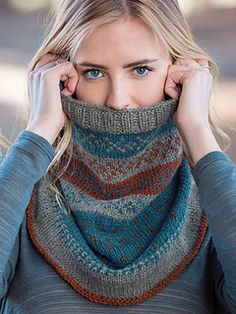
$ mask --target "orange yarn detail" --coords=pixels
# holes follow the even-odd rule
[[[87,194],[100,200],[105,200],[112,199],[125,196],[138,194],[149,195],[155,195],[161,193],[165,188],[169,182],[170,176],[169,172],[170,170],[173,174],[177,168],[180,164],[183,158],[182,154],[179,158],[171,162],[168,162],[163,165],[157,166],[147,170],[134,175],[127,180],[112,184],[110,184],[100,181],[92,172],[82,161],[78,160],[76,162],[77,169],[84,169],[84,180],[78,180],[76,175],[71,176],[70,172],[70,168],[68,168],[66,173],[62,177],[63,179],[77,187],[82,191]],[[153,184],[147,184],[146,186],[139,182],[140,177],[145,178],[150,178],[154,172],[155,176],[153,180]],[[93,181],[95,187],[101,187],[98,189],[91,189],[91,183],[86,183],[86,178],[85,174],[87,175],[90,181]],[[159,178],[164,178],[164,177],[169,179],[164,182],[157,182]],[[72,158],[71,163],[72,164],[75,162]]]

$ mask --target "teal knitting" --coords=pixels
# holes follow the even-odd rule
[[[179,101],[169,99],[145,108],[116,110],[105,107],[99,107],[67,96],[62,96],[63,109],[72,122],[73,157],[68,167],[57,183],[66,200],[62,209],[58,206],[55,196],[43,178],[36,184],[27,213],[27,224],[32,241],[41,254],[58,273],[79,293],[92,301],[107,304],[124,305],[142,302],[157,293],[178,276],[194,258],[199,250],[207,228],[207,220],[204,212],[200,209],[197,189],[191,174],[191,168],[183,153],[181,137],[172,120],[172,115]],[[71,215],[65,214],[69,207]]]

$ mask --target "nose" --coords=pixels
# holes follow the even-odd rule
[[[112,81],[109,87],[108,94],[106,101],[106,106],[114,109],[119,110],[126,108],[131,105],[130,94],[129,88],[128,87],[122,79],[120,79],[113,82]]]

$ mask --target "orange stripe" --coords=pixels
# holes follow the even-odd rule
[[[83,169],[83,178],[80,180],[76,179],[75,173],[73,176],[69,176],[72,169],[68,169],[63,175],[62,178],[81,190],[87,194],[101,200],[107,200],[125,196],[140,194],[147,195],[154,195],[162,192],[164,188],[168,185],[171,179],[174,172],[180,164],[182,160],[183,156],[181,155],[177,160],[165,164],[139,173],[133,176],[126,180],[120,181],[117,183],[112,184],[106,183],[102,181],[81,161],[77,161],[76,166],[79,169]],[[158,182],[158,179],[162,177],[169,178],[164,184]],[[138,180],[141,178],[146,178],[145,182]],[[150,179],[152,174],[155,174],[154,178]],[[168,170],[171,170],[171,174],[168,173]],[[73,164],[74,160],[70,163]]]

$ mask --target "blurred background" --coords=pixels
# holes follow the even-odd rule
[[[0,130],[12,143],[20,131],[26,127],[27,110],[25,93],[26,79],[26,68],[29,61],[40,45],[45,29],[49,17],[48,14],[49,9],[55,7],[58,0],[0,0]],[[233,141],[227,153],[236,165],[236,133],[230,129],[231,126],[236,128],[236,0],[179,0],[182,9],[188,21],[195,39],[200,45],[204,49],[213,57],[218,64],[220,69],[220,78],[215,99],[215,108],[222,119],[222,126],[228,133]]]

